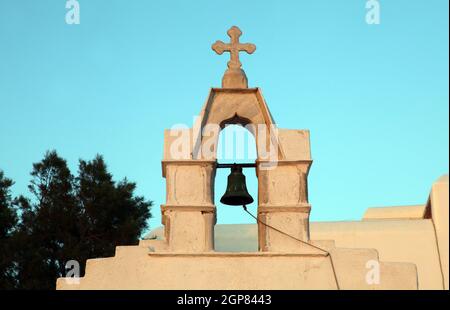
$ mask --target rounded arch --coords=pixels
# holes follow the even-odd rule
[[[193,129],[194,145],[192,155],[192,159],[200,159],[213,160],[217,159],[217,146],[220,133],[223,128],[228,124],[238,124],[243,126],[249,130],[256,139],[257,160],[265,160],[268,153],[272,160],[275,154],[276,160],[285,158],[278,140],[277,131],[274,121],[263,99],[259,89],[212,89],[208,98]]]

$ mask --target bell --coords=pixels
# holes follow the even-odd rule
[[[231,167],[231,172],[228,178],[228,182],[226,191],[220,200],[222,204],[229,205],[241,206],[250,204],[254,201],[250,194],[248,193],[246,185],[245,176],[242,172],[242,167],[236,164]]]

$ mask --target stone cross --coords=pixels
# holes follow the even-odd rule
[[[256,49],[256,45],[249,43],[240,43],[239,38],[242,34],[241,30],[238,27],[234,26],[229,29],[227,33],[232,41],[227,44],[221,41],[217,41],[212,45],[212,49],[218,54],[220,55],[224,52],[230,52],[230,60],[228,63],[228,68],[233,69],[237,69],[241,68],[241,64],[239,60],[239,52],[244,51],[248,53],[248,54],[252,54]]]
[[[212,45],[212,49],[218,54],[220,55],[224,52],[230,52],[230,60],[228,63],[228,68],[225,73],[222,79],[222,88],[248,88],[248,81],[245,72],[241,68],[242,64],[239,60],[239,52],[244,51],[251,55],[256,49],[256,47],[254,44],[246,43],[240,43],[239,38],[242,34],[241,30],[238,27],[234,26],[229,29],[227,33],[231,39],[231,43],[225,43],[221,41],[217,41]]]

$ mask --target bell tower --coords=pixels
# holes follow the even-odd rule
[[[408,216],[408,221],[363,221],[327,226],[332,231],[310,240],[309,218],[311,207],[308,200],[308,175],[311,164],[309,130],[281,129],[275,123],[260,89],[248,87],[248,80],[239,60],[239,51],[254,53],[256,46],[238,42],[242,32],[235,26],[228,31],[231,43],[216,42],[212,49],[218,53],[229,52],[231,57],[219,88],[212,88],[192,128],[165,130],[162,173],[166,183],[166,201],[161,207],[164,237],[140,241],[139,245],[117,246],[114,257],[87,260],[85,274],[75,286],[62,277],[57,282],[58,289],[208,289],[239,289],[243,290],[294,289],[417,289],[418,281],[416,264],[405,262],[405,253],[416,251],[415,245],[421,245],[418,257],[422,259],[422,251],[435,242],[436,231],[448,236],[448,191],[444,183],[430,199],[433,219],[441,226],[434,228],[431,220],[423,219],[416,223],[409,217],[417,212],[394,209],[385,215]],[[218,168],[232,168],[223,203],[238,206],[250,203],[253,198],[246,191],[245,178],[241,169],[245,166],[247,174],[254,169],[258,180],[257,215],[253,214],[258,230],[258,252],[214,252],[214,231],[216,220],[216,207],[214,199],[214,182]],[[255,136],[257,158],[255,162],[236,166],[217,162],[217,148],[220,131],[228,124],[241,124]],[[401,263],[380,261],[375,245],[396,256]],[[379,267],[379,284],[367,280],[368,264]],[[431,259],[422,264],[425,276],[430,272]],[[406,251],[396,250],[409,243],[413,244]],[[398,243],[383,244],[392,237]],[[341,249],[336,243],[345,244]]]
[[[247,77],[239,60],[239,52],[244,51],[250,54],[256,50],[256,45],[249,43],[240,43],[239,39],[242,33],[238,27],[234,26],[227,31],[231,43],[216,41],[211,48],[218,54],[230,52],[230,61],[222,79],[222,88],[212,88],[193,128],[187,129],[173,129],[165,131],[164,158],[162,162],[163,175],[166,179],[166,204],[161,206],[162,220],[165,227],[165,238],[171,251],[201,252],[214,250],[214,227],[216,220],[216,207],[214,201],[214,180],[217,167],[216,153],[219,134],[226,124],[239,124],[247,127],[255,137],[257,148],[257,159],[254,165],[258,179],[258,242],[260,251],[300,252],[309,245],[299,243],[286,235],[309,242],[309,214],[311,208],[308,201],[307,186],[307,176],[312,162],[310,154],[309,131],[301,130],[282,129],[277,127],[259,88],[249,88]],[[287,234],[280,234],[277,230],[269,229],[267,225],[275,227]]]

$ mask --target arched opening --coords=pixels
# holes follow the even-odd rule
[[[216,207],[217,217],[217,222],[215,228],[215,250],[221,252],[239,252],[258,251],[257,228],[253,219],[246,214],[240,206],[230,206],[222,204],[220,200],[226,189],[228,176],[230,173],[230,169],[217,169],[215,178],[214,191],[214,199]],[[217,146],[217,161],[220,163],[254,163],[257,157],[256,142],[252,133],[244,127],[231,122],[231,124],[224,124],[222,131],[220,133]],[[247,206],[249,211],[256,214],[258,203],[258,182],[254,168],[242,169],[245,176],[248,191],[255,201]],[[222,224],[232,224],[232,226]]]

